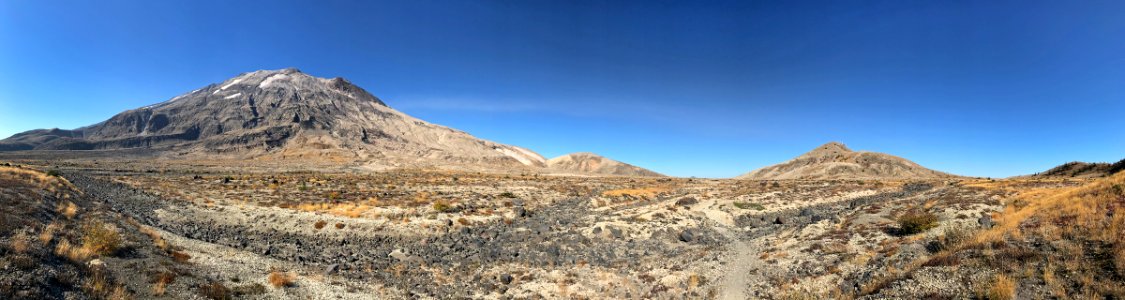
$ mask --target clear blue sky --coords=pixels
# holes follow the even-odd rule
[[[1066,161],[1115,161],[1125,157],[1125,7],[1121,1],[833,1],[829,2],[761,1],[706,2],[698,1],[390,1],[86,1],[0,0],[0,137],[35,128],[74,128],[98,122],[124,110],[158,102],[246,71],[295,67],[319,77],[344,76],[408,114],[495,141],[528,147],[548,157],[586,150],[676,176],[727,177],[788,159],[828,141],[842,141],[854,149],[885,152],[909,158],[927,167],[963,175],[1000,177],[1037,172]]]

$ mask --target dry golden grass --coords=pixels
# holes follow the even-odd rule
[[[18,231],[10,240],[9,245],[13,252],[22,254],[30,250],[31,245],[27,236],[23,231]]]
[[[82,247],[74,245],[65,239],[60,239],[56,246],[54,253],[58,256],[63,257],[74,263],[84,263],[96,254]]]
[[[171,258],[172,256],[173,261],[180,263],[185,263],[192,258],[191,257],[191,256],[185,252],[174,250],[170,252]]]
[[[279,271],[280,270],[271,271],[267,278],[268,282],[275,288],[289,287],[293,285],[296,277],[292,273]]]
[[[67,202],[60,203],[56,209],[59,213],[63,215],[68,219],[73,219],[77,215],[79,208],[73,203],[69,201],[65,201]]]
[[[687,281],[687,286],[689,290],[696,288],[703,284],[702,276],[701,276],[697,274],[690,274]]]
[[[1114,264],[1116,268],[1119,275],[1125,277],[1125,243],[1120,243],[1120,242],[1115,245],[1114,250]]]
[[[173,283],[176,277],[175,273],[166,271],[162,271],[155,274],[151,279],[153,283],[152,291],[154,296],[160,296],[164,295],[166,291],[167,285]]]
[[[148,226],[137,224],[137,227],[142,234],[149,236],[152,240],[154,245],[158,248],[166,252],[170,252],[171,248],[165,239],[163,239],[160,233],[153,228]]]
[[[56,231],[57,232],[64,227],[62,224],[56,222],[52,222],[40,233],[38,237],[41,244],[47,245],[54,239]]]
[[[986,284],[979,286],[975,292],[978,299],[999,300],[1007,300],[1014,299],[1015,296],[1016,284],[1014,280],[1007,276],[1002,274],[997,274],[991,281]]]
[[[108,276],[105,270],[99,269],[93,269],[89,278],[88,276],[83,285],[83,290],[88,295],[96,299],[125,300],[132,299],[132,296],[124,286],[119,284],[115,284]]]

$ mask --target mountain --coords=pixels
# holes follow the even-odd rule
[[[395,167],[418,166],[485,166],[491,168],[527,168],[540,169],[546,167],[546,159],[531,150],[480,139],[461,131],[423,121],[390,108],[383,101],[343,78],[318,78],[291,68],[251,72],[174,97],[164,102],[120,113],[103,122],[73,130],[45,129],[22,132],[0,142],[0,150],[92,150],[142,148],[160,151],[165,157],[188,158],[274,159],[300,159],[295,161],[366,162],[374,166]]]
[[[842,144],[837,142],[830,142],[786,162],[758,169],[735,178],[741,179],[764,180],[787,179],[912,179],[945,178],[955,176],[925,168],[913,162],[896,156],[876,152],[853,151]]]
[[[658,177],[663,177],[664,175],[649,170],[624,163],[591,153],[572,153],[553,158],[547,161],[547,168],[555,172],[568,173],[596,174],[605,175],[635,176]]]
[[[1116,173],[1125,169],[1125,158],[1115,163],[1102,163],[1070,162],[1060,165],[1038,174],[1032,175],[1034,177],[1078,177],[1082,178],[1097,177],[1105,177]]]

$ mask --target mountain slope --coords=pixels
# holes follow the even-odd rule
[[[103,122],[72,130],[34,130],[18,134],[0,142],[0,150],[79,150],[144,148],[164,151],[168,157],[230,158],[237,159],[285,159],[294,158],[341,162],[362,161],[384,166],[402,166],[465,165],[503,168],[514,167],[544,168],[547,160],[530,150],[479,139],[464,132],[422,121],[392,109],[379,99],[343,78],[319,78],[291,69],[248,72],[216,84],[212,84],[161,103],[120,113]]]
[[[591,153],[572,153],[553,158],[547,161],[547,165],[550,170],[565,173],[576,173],[610,175],[631,176],[663,177],[664,175],[642,168],[610,159]]]
[[[881,153],[869,152],[856,152],[837,142],[831,142],[820,146],[802,155],[783,163],[761,168],[737,177],[741,179],[766,180],[785,179],[912,179],[953,177],[952,175],[928,169],[908,160],[895,156]]]

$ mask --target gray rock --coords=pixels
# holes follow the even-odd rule
[[[994,223],[991,217],[992,216],[985,214],[987,215],[985,215],[978,219],[978,223],[981,227],[986,229],[994,227]]]
[[[679,235],[679,239],[680,241],[689,243],[693,242],[696,238],[695,234],[689,229],[682,231]]]

